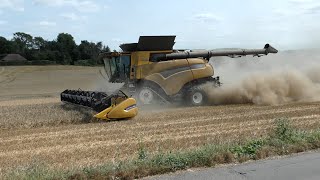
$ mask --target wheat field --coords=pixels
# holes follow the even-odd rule
[[[149,152],[168,151],[192,148],[209,143],[222,143],[253,137],[264,136],[272,126],[275,118],[284,117],[290,118],[294,125],[308,129],[319,127],[320,103],[295,104],[276,106],[231,105],[227,106],[165,109],[154,112],[140,112],[138,116],[131,120],[107,122],[99,121],[91,121],[91,112],[84,109],[82,111],[69,109],[65,110],[64,105],[59,102],[40,103],[46,99],[37,99],[31,104],[14,106],[1,104],[1,116],[0,120],[2,129],[0,133],[0,166],[2,170],[28,164],[35,161],[45,162],[56,168],[79,167],[102,164],[108,161],[114,161],[122,159],[129,159],[135,157],[140,145],[143,144]],[[10,116],[10,111],[15,113]],[[48,97],[48,101],[53,100]],[[38,100],[40,104],[35,104]]]
[[[61,103],[58,96],[52,91],[49,96],[41,93],[37,96],[14,92],[12,93],[6,92],[5,96],[0,97],[0,173],[13,168],[22,167],[37,162],[43,162],[54,168],[75,168],[98,165],[107,162],[135,158],[138,150],[142,144],[150,153],[195,148],[200,145],[212,143],[222,143],[238,141],[248,138],[265,136],[272,127],[274,120],[282,117],[289,118],[294,125],[306,130],[319,128],[320,103],[298,103],[273,106],[241,105],[210,106],[204,107],[169,107],[140,109],[138,116],[130,120],[116,121],[99,121],[92,119],[93,111]],[[88,73],[84,71],[78,71],[79,75]],[[17,98],[14,93],[19,94]]]

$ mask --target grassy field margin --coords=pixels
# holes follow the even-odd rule
[[[150,155],[147,150],[141,142],[136,159],[131,160],[108,163],[104,165],[95,167],[87,167],[82,169],[64,170],[56,170],[50,169],[47,165],[36,162],[27,167],[20,168],[3,175],[4,179],[81,179],[132,179],[145,177],[147,176],[183,170],[190,168],[201,167],[213,167],[218,164],[234,163],[243,162],[250,160],[256,160],[279,155],[286,155],[320,148],[320,130],[306,131],[294,128],[287,119],[277,119],[273,130],[265,137],[257,139],[253,139],[235,143],[214,145],[214,144],[202,146],[196,149],[186,151],[166,152],[160,152]]]

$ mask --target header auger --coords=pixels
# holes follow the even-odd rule
[[[137,115],[137,110],[136,103],[135,99],[129,97],[124,93],[120,90],[117,94],[108,95],[104,92],[92,91],[83,91],[80,89],[78,90],[67,90],[63,91],[60,95],[61,97],[61,101],[70,103],[90,108],[99,113],[93,117],[100,119],[106,120],[131,118]]]

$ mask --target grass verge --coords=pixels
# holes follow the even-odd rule
[[[166,152],[154,154],[149,154],[146,148],[141,143],[136,159],[125,161],[114,162],[99,166],[73,170],[53,170],[42,164],[36,163],[27,167],[17,169],[4,175],[4,179],[84,179],[128,179],[141,178],[147,176],[177,171],[197,167],[212,167],[217,164],[221,164],[235,162],[243,162],[249,160],[256,160],[277,155],[286,155],[301,152],[308,150],[320,148],[320,130],[305,131],[292,127],[287,119],[279,119],[275,121],[275,126],[274,130],[270,132],[268,136],[263,138],[247,140],[247,141],[229,144],[212,145],[206,145],[193,150],[172,152]]]

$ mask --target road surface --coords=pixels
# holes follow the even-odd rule
[[[197,170],[191,170],[180,172],[174,174],[157,176],[144,178],[150,180],[191,180],[195,179],[200,180],[212,179],[223,180],[278,180],[320,180],[320,152],[309,152],[284,158],[269,160],[265,160],[238,165],[228,167],[216,168],[212,168]]]

